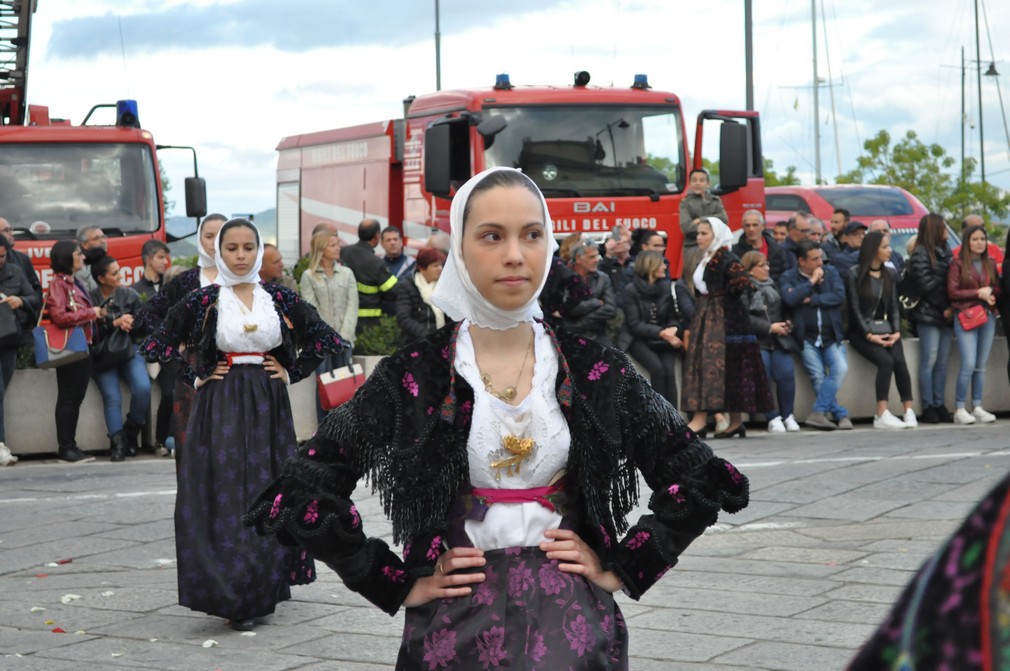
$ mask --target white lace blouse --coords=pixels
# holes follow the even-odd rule
[[[477,488],[525,489],[549,485],[566,465],[570,443],[570,432],[556,397],[555,382],[558,370],[558,357],[553,343],[541,324],[534,322],[534,366],[531,392],[518,406],[512,406],[489,394],[481,381],[469,332],[469,322],[464,320],[458,332],[454,366],[474,390],[475,398],[467,449],[471,484]],[[536,502],[493,503],[482,521],[466,520],[465,529],[474,547],[486,550],[519,546],[535,546],[544,541],[543,531],[559,527],[562,517]],[[508,475],[505,468],[498,469],[499,478],[491,463],[511,455],[501,447],[505,435],[534,439],[535,446],[531,456],[521,462],[519,472]]]
[[[279,346],[282,342],[280,319],[276,311],[273,300],[258,283],[253,290],[253,305],[251,310],[247,309],[230,287],[222,287],[219,292],[216,343],[219,350],[223,352],[267,352]],[[236,359],[235,363],[253,363]]]

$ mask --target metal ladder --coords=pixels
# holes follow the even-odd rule
[[[25,123],[27,77],[31,27],[31,18],[37,7],[37,0],[0,0],[0,125],[21,125]]]

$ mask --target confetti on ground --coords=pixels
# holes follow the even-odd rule
[[[81,598],[80,595],[72,594],[66,594],[60,598],[63,604],[68,604]]]
[[[155,562],[153,563],[163,566],[175,563],[176,559],[157,559],[153,561]]]
[[[217,647],[219,644],[218,642],[212,639],[208,639],[202,643],[202,647],[205,648]]]
[[[51,625],[55,624],[55,621],[53,620],[47,620],[43,623],[46,625]]]
[[[254,637],[256,636],[256,632],[248,631],[247,632],[243,632],[239,635],[249,637]]]
[[[76,635],[86,635],[87,633],[86,631],[82,630],[78,630],[73,633]]]
[[[53,634],[54,633],[66,633],[66,631],[59,627],[56,627],[51,630]]]
[[[30,612],[34,613],[45,612],[46,608],[38,606],[35,606],[30,609]]]
[[[50,562],[45,564],[46,567],[50,567],[50,568],[60,566],[56,563],[54,562]]]
[[[149,642],[156,642],[159,640],[156,638],[153,638],[149,639]]]
[[[113,596],[116,592],[109,590],[111,591],[106,591],[101,593],[102,598],[103,597],[109,597]]]
[[[118,652],[114,652],[110,654],[113,658],[117,658],[122,656],[125,654],[122,650]]]
[[[36,574],[35,577],[38,578],[47,578],[48,576],[48,574],[42,573],[40,574]]]
[[[65,558],[67,559],[63,559],[57,560],[56,564],[59,565],[63,565],[68,564],[73,562],[73,558]]]

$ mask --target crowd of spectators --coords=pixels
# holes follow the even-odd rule
[[[819,430],[851,429],[849,413],[836,398],[849,369],[850,349],[876,367],[874,428],[896,429],[949,421],[963,425],[996,421],[982,405],[986,368],[1004,296],[1004,251],[989,241],[980,217],[972,214],[962,222],[964,245],[950,250],[946,221],[939,214],[924,215],[909,246],[908,260],[891,247],[887,221],[858,222],[843,209],[834,211],[828,226],[803,211],[770,226],[759,210],[746,210],[734,244],[720,200],[709,193],[707,173],[695,170],[681,214],[685,237],[684,266],[679,279],[672,278],[664,234],[617,225],[602,243],[574,233],[562,240],[540,299],[547,322],[628,352],[667,401],[693,414],[690,428],[704,435],[711,413],[721,413],[715,436],[744,435],[741,413],[763,414],[770,432],[800,431],[794,408],[797,356],[811,382],[816,397],[804,425]],[[429,300],[450,252],[444,235],[434,235],[413,256],[405,253],[401,231],[366,218],[359,226],[357,244],[345,245],[332,225],[321,224],[313,231],[308,262],[297,288],[327,323],[349,340],[384,314],[395,317],[405,343],[441,328],[448,318]],[[143,247],[144,273],[131,288],[119,285],[119,263],[108,255],[106,238],[100,227],[88,226],[53,252],[54,281],[44,308],[55,323],[83,324],[95,350],[121,330],[135,342],[152,328],[164,306],[147,308],[178,268],[169,268],[169,247],[154,239]],[[97,368],[94,358],[58,369],[56,416],[60,458],[68,462],[92,459],[75,444],[77,416],[89,379],[94,377],[103,398],[111,459],[118,462],[145,449],[171,456],[178,432],[171,430],[178,371],[171,366],[145,366],[134,347],[131,355]],[[15,355],[41,306],[42,293],[29,259],[15,250],[9,224],[0,217],[0,318],[9,312],[19,328],[7,328],[0,319],[0,404],[12,378]],[[902,343],[902,318],[919,341],[918,392],[922,416],[915,415],[911,378]],[[276,247],[266,245],[261,280],[295,286]],[[141,444],[154,379],[162,390],[153,445]],[[951,347],[956,341],[960,355],[953,413],[944,395]],[[6,445],[0,409],[0,466],[18,461]],[[892,378],[902,405],[892,413],[888,405]],[[127,414],[122,415],[121,379],[131,391]],[[682,360],[685,390],[678,390],[676,368]],[[349,362],[332,360],[322,363],[318,372]]]

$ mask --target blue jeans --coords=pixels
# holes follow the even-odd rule
[[[120,375],[130,389],[130,406],[127,416],[134,424],[141,426],[145,424],[151,393],[151,384],[144,359],[137,354],[116,368],[106,371],[95,376],[96,383],[102,395],[104,414],[109,437],[121,431],[124,423],[122,415],[122,399],[120,387]]]
[[[848,368],[845,346],[840,343],[834,343],[826,347],[817,347],[805,340],[802,355],[802,360],[810,378],[816,397],[812,410],[814,412],[831,413],[836,420],[848,416],[848,411],[837,403],[837,394],[846,376]]]
[[[780,349],[769,350],[761,349],[761,356],[768,379],[769,387],[774,383],[779,410],[764,414],[769,421],[778,417],[787,417],[793,414],[795,391],[795,373],[792,355],[787,351]]]
[[[953,328],[949,326],[943,327],[918,323],[917,328],[920,343],[919,380],[920,394],[923,408],[944,406],[948,359],[953,338]]]
[[[970,331],[966,331],[962,328],[959,320],[954,320],[954,329],[961,360],[956,386],[956,408],[965,408],[969,384],[971,382],[973,407],[981,407],[986,368],[996,329],[996,317],[991,312],[986,323]]]

